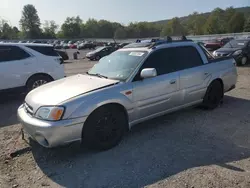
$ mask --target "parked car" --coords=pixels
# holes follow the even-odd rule
[[[63,43],[62,46],[63,49],[69,49],[69,45],[67,43]]]
[[[62,66],[63,61],[59,55],[55,51],[51,45],[38,44],[28,43],[7,43],[5,44],[0,44],[0,92],[19,91],[17,92],[29,91],[39,86],[49,82],[63,78],[65,76],[64,69],[63,64]]]
[[[129,44],[130,43],[121,43],[117,45],[119,49],[124,47],[125,46]]]
[[[110,46],[104,46],[106,47],[101,47],[97,49],[86,54],[86,58],[90,59],[91,60],[97,60],[97,61],[101,59],[101,58],[110,54],[116,50],[114,47]]]
[[[250,39],[239,39],[235,40],[232,40],[226,44],[226,45],[219,49],[213,52],[214,57],[230,56],[235,58],[237,62],[237,65],[242,66],[247,64],[248,62],[249,64],[250,56]]]
[[[221,38],[210,41],[204,44],[204,45],[209,51],[213,51],[218,49],[225,45],[227,43],[231,40],[235,39],[231,37],[227,37],[229,38]]]
[[[55,50],[62,58],[64,60],[68,60],[69,58],[69,57],[66,51],[59,50]]]
[[[87,49],[95,49],[96,48],[96,44],[95,44],[91,42],[83,42],[85,43],[80,43],[77,47],[78,50]]]
[[[70,44],[69,47],[71,49],[77,49],[77,44],[75,42],[74,44]]]
[[[164,41],[160,42],[132,48],[122,48],[103,58],[88,71],[86,75],[78,75],[72,76],[47,84],[36,89],[31,92],[26,96],[24,104],[19,107],[18,112],[18,116],[23,126],[23,130],[29,134],[35,140],[44,147],[53,147],[74,141],[81,140],[90,147],[103,150],[112,148],[120,142],[126,131],[136,124],[155,117],[184,108],[195,105],[202,105],[206,108],[211,109],[215,108],[222,102],[224,93],[232,90],[235,86],[237,78],[237,73],[234,59],[230,57],[225,57],[222,59],[214,59],[212,55],[204,48],[196,43],[189,41]]]

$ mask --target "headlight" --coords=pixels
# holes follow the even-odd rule
[[[236,56],[241,54],[242,52],[242,50],[238,50],[236,51],[231,55],[236,55]]]
[[[57,121],[61,119],[63,115],[65,108],[61,106],[50,106],[52,107],[47,106],[45,107],[40,107],[37,111],[35,115],[37,118],[51,121]]]
[[[213,56],[217,56],[217,52],[215,50],[213,53]]]

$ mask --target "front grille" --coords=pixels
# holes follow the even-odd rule
[[[25,102],[24,103],[24,107],[27,113],[31,115],[32,117],[34,115],[33,110],[33,108]]]

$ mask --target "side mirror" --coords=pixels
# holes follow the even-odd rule
[[[140,74],[141,78],[145,79],[146,78],[156,77],[157,76],[157,72],[155,68],[146,68],[142,70]]]

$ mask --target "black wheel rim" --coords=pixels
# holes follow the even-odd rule
[[[111,113],[106,113],[102,118],[97,121],[96,126],[96,135],[99,141],[105,144],[111,143],[114,142],[119,138],[121,129],[119,127],[117,123],[117,118],[112,115]]]

